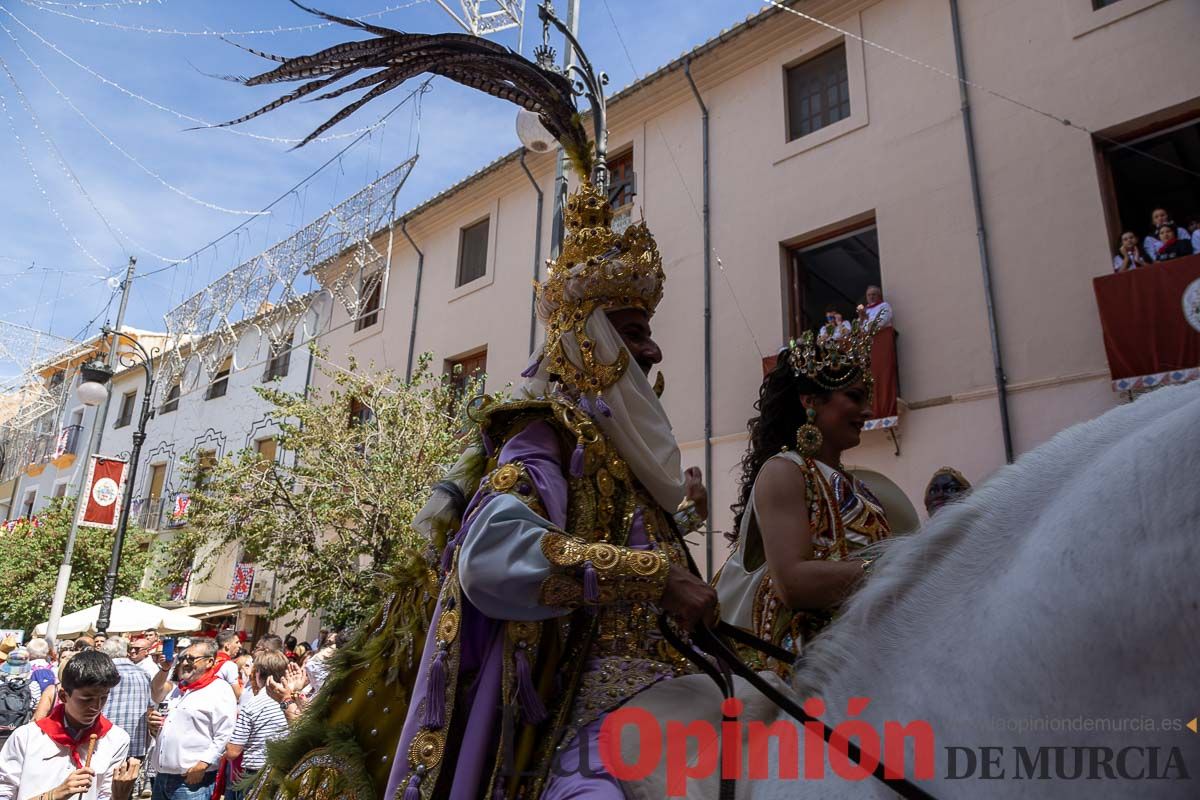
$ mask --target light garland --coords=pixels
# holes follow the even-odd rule
[[[104,224],[114,234],[114,238],[120,237],[137,248],[157,259],[166,263],[181,263],[182,259],[175,259],[158,254],[140,242],[107,218],[97,206],[76,175],[66,162],[65,158],[40,120],[5,62],[0,58],[0,65],[18,93],[18,97],[29,115],[30,120],[51,151],[60,167]],[[45,77],[39,66],[33,61],[8,29],[0,22],[0,28],[6,33],[29,62]],[[118,238],[118,246],[123,246]]]
[[[161,5],[165,0],[111,0],[107,2],[92,3],[64,2],[57,0],[34,0],[33,4],[40,6],[53,6],[76,9],[117,8],[124,8],[155,4]]]
[[[72,169],[66,162],[65,158],[46,129],[42,124],[24,91],[20,87],[4,59],[0,59],[0,67],[4,68],[4,72],[12,84],[12,88],[17,90],[17,96],[28,114],[30,120],[58,162],[59,166],[88,203],[104,225],[115,237],[119,235],[133,246],[161,261],[168,264],[183,264],[185,259],[173,258],[157,253],[120,228],[115,222],[111,222],[98,207]],[[0,23],[0,30],[3,30],[17,47],[25,58],[50,85],[55,85],[25,50],[3,23]],[[122,247],[120,239],[117,246]]]
[[[277,137],[259,134],[231,127],[223,127],[219,124],[202,119],[163,105],[124,87],[74,58],[33,29],[5,7],[0,6],[0,10],[42,43],[73,64],[101,82],[142,103],[205,129],[213,129],[257,140],[281,144],[297,144],[304,140],[299,138]],[[312,141],[316,142],[333,141],[357,136],[385,125],[386,121],[381,120],[372,125],[353,131],[325,135]]]
[[[200,361],[212,372],[236,348],[235,325],[256,314],[268,302],[274,305],[274,318],[264,331],[274,346],[288,339],[307,308],[295,286],[297,278],[323,265],[332,265],[341,254],[349,254],[339,273],[328,282],[328,289],[354,319],[381,279],[386,257],[370,242],[373,235],[390,221],[394,200],[417,161],[415,155],[291,235],[231,270],[165,313],[164,322],[169,337],[177,343],[191,338]],[[168,385],[184,368],[176,350],[162,360],[163,385]]]
[[[287,26],[270,29],[239,31],[183,31],[179,30],[126,25],[74,15],[63,11],[37,4],[31,0],[20,0],[23,4],[39,10],[94,25],[126,31],[164,35],[222,37],[260,35],[271,35],[290,32],[308,31],[331,27],[338,23],[330,22],[314,23],[295,26]],[[381,16],[428,2],[428,0],[413,0],[409,3],[389,7],[352,18],[360,21]]]
[[[173,192],[196,204],[209,209],[239,216],[262,216],[271,212],[241,210],[227,208],[196,197],[168,182],[160,175],[143,164],[135,157],[115,142],[86,115],[29,56],[27,52],[17,43],[18,48],[30,63],[54,90],[59,97],[90,127],[112,147],[142,171]],[[8,74],[19,95],[24,95],[10,73]],[[16,42],[9,29],[0,24],[1,28]]]
[[[15,121],[2,94],[0,94],[0,108],[3,112],[27,166],[30,170],[38,189],[44,198],[52,214],[67,235],[81,252],[90,260],[99,267],[107,271],[108,269],[95,255],[82,244],[69,227],[54,204],[46,189],[25,145],[24,141],[19,135]]]

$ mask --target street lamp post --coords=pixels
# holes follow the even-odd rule
[[[132,437],[132,444],[122,506],[118,520],[109,568],[106,575],[96,629],[98,634],[105,635],[110,621],[122,550],[132,504],[135,479],[141,448],[146,438],[146,425],[153,416],[152,399],[154,391],[152,364],[157,347],[148,351],[133,337],[122,332],[104,328],[104,334],[113,336],[113,346],[116,347],[116,336],[125,339],[140,354],[140,360],[134,359],[128,354],[122,354],[117,358],[123,366],[141,365],[146,375],[146,384],[137,425]],[[113,375],[110,370],[93,369],[88,376],[89,380],[82,384],[79,389],[80,394],[95,394],[97,390],[107,391],[106,385]]]

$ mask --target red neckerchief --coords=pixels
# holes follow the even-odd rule
[[[865,308],[869,310],[883,304],[884,301],[879,301],[879,302],[866,305]]]
[[[1175,244],[1178,240],[1178,238],[1174,238],[1169,241],[1161,243],[1158,248],[1158,253],[1163,254],[1167,249]]]
[[[181,695],[185,695],[189,692],[204,688],[216,680],[219,667],[219,663],[214,662],[214,666],[201,676],[185,685],[181,682],[178,687]]]
[[[65,707],[60,703],[54,707],[49,716],[37,721],[36,725],[55,743],[68,749],[70,757],[76,768],[83,768],[83,763],[78,752],[78,748],[84,745],[93,734],[102,739],[113,726],[111,722],[101,714],[96,719],[88,728],[82,730],[76,738],[72,738],[65,725]]]

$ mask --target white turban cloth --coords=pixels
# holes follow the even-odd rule
[[[629,366],[617,382],[603,391],[603,399],[611,411],[611,416],[596,414],[596,422],[640,482],[656,501],[669,513],[675,511],[684,496],[680,451],[667,416],[647,377],[630,354]],[[593,341],[597,360],[603,363],[614,363],[625,345],[603,308],[596,308],[586,321],[586,331]],[[550,380],[550,364],[538,354],[536,371],[519,390],[528,399],[547,396]],[[562,336],[563,353],[572,363],[581,367],[584,362],[574,332],[566,331]]]

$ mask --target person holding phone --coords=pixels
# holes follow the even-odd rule
[[[237,703],[230,685],[219,678],[215,666],[217,647],[212,639],[194,640],[178,659],[178,683],[165,698],[166,713],[159,707],[148,713],[149,729],[156,742],[152,764],[154,769],[153,800],[209,800],[213,795],[219,761],[234,731]]]

